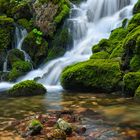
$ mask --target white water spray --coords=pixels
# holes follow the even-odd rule
[[[94,44],[98,43],[99,40],[103,38],[108,38],[109,35],[111,31],[112,30],[117,27],[121,26],[121,23],[124,18],[130,18],[132,15],[132,9],[136,1],[137,0],[86,0],[88,1],[84,2],[78,7],[74,5],[72,6],[70,18],[67,20],[70,30],[71,35],[72,33],[74,45],[72,49],[71,50],[66,52],[64,56],[53,60],[36,70],[34,70],[30,72],[26,75],[25,76],[18,79],[18,82],[21,81],[29,79],[39,78],[38,82],[43,84],[48,90],[49,91],[61,90],[62,88],[60,84],[60,75],[62,71],[65,67],[74,63],[84,61],[88,59],[90,57],[91,53],[91,48]]]

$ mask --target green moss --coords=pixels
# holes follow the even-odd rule
[[[112,31],[110,35],[109,39],[102,39],[98,44],[94,45],[92,49],[93,53],[99,52],[101,51],[105,51],[112,55],[111,57],[115,57],[115,54],[118,58],[118,54],[119,56],[122,52],[121,53],[122,49],[121,47],[120,47],[123,41],[127,35],[128,33],[127,29],[125,29],[121,27],[119,28],[118,28]],[[113,54],[112,53],[112,51],[114,51]]]
[[[32,127],[38,126],[43,127],[43,126],[39,120],[35,119],[31,120],[31,121],[29,125],[29,128],[34,128]]]
[[[102,39],[98,44],[94,45],[92,49],[93,53],[95,53],[101,51],[107,51],[107,53],[110,49],[110,45],[111,45],[108,39]]]
[[[10,14],[16,19],[20,19],[25,18],[29,20],[33,17],[32,16],[31,10],[29,5],[29,1],[23,0],[19,1],[15,3],[13,0],[13,6],[12,6],[10,11],[8,11],[12,13]]]
[[[32,66],[30,62],[23,61],[19,60],[21,61],[17,61],[13,63],[12,68],[12,69],[8,75],[8,80],[10,81],[14,81],[19,77],[26,74],[26,73],[32,69]]]
[[[7,79],[9,81],[14,81],[19,77],[24,74],[22,72],[17,70],[18,69],[13,68],[8,74]]]
[[[123,77],[124,87],[124,92],[129,95],[134,95],[135,91],[138,87],[140,84],[140,72],[130,72],[124,75],[126,76]]]
[[[140,47],[139,44],[140,46],[138,38],[139,39],[138,37],[140,36],[140,26],[138,26],[138,27],[132,30],[127,36],[124,41],[123,46],[125,49],[131,51],[131,53],[135,54],[133,53],[139,53],[138,49],[139,50],[138,48]]]
[[[135,28],[140,25],[140,13],[136,14],[135,14],[128,23],[128,30],[131,31]]]
[[[10,25],[14,23],[14,22],[13,18],[12,18],[5,16],[0,16],[0,25]]]
[[[70,9],[65,3],[62,7],[62,9],[60,13],[55,17],[54,22],[58,23],[57,24],[61,22],[65,17],[69,15]]]
[[[114,49],[111,54],[109,58],[112,59],[113,58],[122,57],[124,50],[122,44],[120,44],[115,48]]]
[[[140,56],[138,55],[136,55],[131,59],[130,64],[131,71],[136,71],[140,70]]]
[[[59,30],[58,30],[56,34],[54,36],[52,42],[52,47],[49,48],[49,50],[47,60],[48,60],[64,55],[65,51],[68,49],[68,45],[70,45],[72,39],[71,35],[68,30],[67,28],[63,28]]]
[[[35,32],[31,31],[24,40],[22,47],[22,49],[26,51],[29,55],[34,63],[34,66],[38,66],[47,56],[48,52],[48,44],[46,40],[42,37],[42,35],[37,36]]]
[[[11,68],[15,62],[23,60],[21,61],[24,61],[24,53],[21,51],[17,49],[13,49],[9,51],[8,55],[7,59],[8,57],[8,63]]]
[[[9,6],[10,2],[10,0],[0,0],[0,12],[1,14],[6,13],[7,10]]]
[[[20,18],[17,22],[17,23],[27,30],[30,31],[32,30],[33,26],[31,22],[32,21],[29,21],[25,18],[21,19]]]
[[[70,90],[89,90],[96,91],[96,90],[100,91],[109,92],[113,90],[119,89],[119,82],[122,77],[122,75],[120,69],[119,62],[107,59],[100,59],[92,60],[91,58],[91,60],[73,65],[66,68],[63,72],[61,78],[61,83],[64,88]]]
[[[23,72],[27,72],[31,70],[32,68],[32,66],[30,62],[22,61],[18,61],[14,63],[13,63],[12,67],[18,70]]]
[[[0,28],[0,49],[6,49],[11,47],[11,32],[5,28]]]
[[[11,96],[25,96],[38,95],[45,94],[46,92],[46,90],[44,86],[40,84],[35,82],[36,81],[30,80],[26,80],[28,81],[24,81],[19,83],[15,85],[9,90],[8,91],[8,95]]]
[[[128,30],[121,27],[119,28],[118,28],[112,31],[112,33],[110,35],[109,40],[111,44],[111,49],[110,47],[111,51],[117,47],[115,46],[117,46],[122,43],[126,36],[127,36],[128,32]]]
[[[14,24],[14,20],[11,18],[4,16],[0,16],[0,49],[7,49],[11,47],[12,45],[11,46],[12,42],[12,34],[14,29],[13,22]]]
[[[105,59],[109,58],[109,53],[104,51],[99,52],[95,53],[89,58],[92,59]]]

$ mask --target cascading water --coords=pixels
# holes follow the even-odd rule
[[[25,59],[26,61],[30,61],[30,57],[29,56],[26,52],[21,49],[22,44],[27,34],[27,31],[24,29],[17,26],[16,26],[14,39],[14,43],[13,47],[18,49],[24,53]],[[3,91],[14,85],[15,84],[5,82],[1,82],[0,85],[0,91]],[[3,64],[3,72],[7,72],[8,70],[8,63],[7,65],[8,62],[7,57],[6,55],[5,62]]]
[[[7,68],[7,63],[8,61],[6,56],[5,61],[3,64],[3,72],[7,72],[8,71]]]
[[[16,48],[23,52],[25,57],[25,61],[30,61],[31,60],[29,55],[23,50],[21,49],[22,45],[22,44],[24,40],[27,35],[27,33],[26,29],[24,29],[18,26],[16,26],[15,33],[15,48]]]
[[[29,56],[25,51],[21,49],[22,44],[27,34],[27,33],[26,29],[21,28],[17,26],[16,25],[14,40],[14,46],[13,47],[18,49],[24,53],[25,59],[26,61],[30,61],[30,57]],[[7,61],[8,63],[7,56],[3,65],[3,72],[7,72],[8,71],[7,68]]]
[[[30,72],[26,75],[25,76],[18,79],[18,82],[21,81],[29,79],[33,79],[39,77],[39,78],[38,82],[43,84],[43,85],[47,87],[48,91],[56,90],[58,89],[62,89],[59,81],[61,72],[65,67],[74,63],[84,61],[88,59],[90,57],[91,53],[91,47],[95,44],[101,39],[104,38],[108,38],[109,35],[111,31],[112,30],[117,27],[121,25],[122,20],[125,18],[130,18],[132,15],[132,10],[133,6],[136,2],[136,0],[86,0],[88,1],[84,2],[78,7],[74,5],[73,6],[70,17],[67,22],[68,26],[69,26],[70,32],[73,36],[73,49],[69,51],[66,52],[64,56],[53,60],[36,70],[34,70]],[[0,85],[0,90],[1,88],[1,83]]]

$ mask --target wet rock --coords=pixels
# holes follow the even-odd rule
[[[64,131],[65,131],[66,134],[69,135],[72,133],[72,128],[70,124],[64,120],[60,118],[59,118],[57,122],[58,128],[59,128]]]
[[[66,134],[63,130],[57,129],[52,129],[50,133],[48,133],[48,134],[47,137],[48,135],[48,140],[66,140]]]
[[[85,127],[81,127],[76,129],[76,133],[80,134],[84,134],[86,132],[86,128]]]
[[[40,134],[40,133],[43,128],[43,127],[39,120],[34,119],[34,120],[31,121],[29,125],[28,130],[26,134],[27,135],[31,135],[32,136]]]

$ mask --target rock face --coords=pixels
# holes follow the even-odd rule
[[[25,96],[29,96],[38,95],[45,94],[47,92],[44,86],[35,82],[36,81],[30,80],[26,80],[28,81],[24,81],[19,83],[15,85],[8,91],[8,95],[14,97]]]
[[[8,58],[8,72],[9,70],[8,77],[4,80],[14,81],[20,76],[26,74],[26,72],[30,71],[29,65],[33,65],[33,68],[37,68],[40,64],[46,62],[51,59],[58,57],[64,54],[67,49],[67,44],[70,43],[70,35],[67,27],[63,28],[64,19],[65,20],[69,14],[70,10],[70,2],[67,0],[11,0],[0,0],[0,71],[2,76],[3,66],[6,58]],[[32,64],[29,64],[23,57],[23,53],[13,47],[14,41],[14,35],[16,26],[20,28],[24,28],[29,32],[22,44],[22,49],[30,56]],[[19,61],[21,62],[20,69],[21,70],[13,68],[13,65],[16,61],[19,65]],[[21,68],[21,65],[27,66],[28,65],[28,69]]]
[[[55,23],[53,22],[56,14],[57,14],[59,6],[55,4],[54,5],[52,1],[47,2],[49,3],[44,3],[43,5],[40,3],[36,1],[33,5],[33,8],[35,12],[35,18],[36,16],[35,23],[38,27],[39,27],[42,32],[43,30],[43,32],[48,34],[49,32],[50,36],[52,32],[53,33],[56,29]]]

